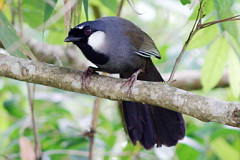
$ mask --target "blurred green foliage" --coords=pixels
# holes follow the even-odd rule
[[[164,147],[146,151],[139,145],[133,146],[124,132],[118,106],[114,101],[102,100],[97,130],[95,136],[95,156],[100,159],[121,159],[125,160],[136,159],[153,159],[206,160],[236,160],[240,159],[240,133],[239,129],[215,123],[204,123],[185,115],[187,132],[186,138],[175,147],[169,148]],[[34,103],[37,127],[43,153],[44,159],[67,160],[88,159],[84,153],[89,151],[89,140],[85,133],[90,129],[94,97],[41,86],[36,86],[35,98]],[[178,70],[194,69],[199,71],[202,67],[202,82],[205,90],[194,91],[195,93],[228,101],[239,101],[240,89],[240,78],[239,74],[240,66],[239,56],[240,52],[239,30],[240,26],[239,22],[235,21],[212,26],[198,32],[191,42]],[[127,2],[123,5],[122,17],[129,19],[151,35],[160,51],[162,57],[161,61],[153,59],[155,64],[164,72],[169,72],[187,36],[196,17],[198,6],[189,11],[188,0],[156,1],[150,1],[136,0],[133,6],[141,15],[136,14]],[[31,125],[27,88],[25,83],[0,77],[0,159],[5,159],[4,156],[14,159],[20,159],[19,137],[23,135],[33,143],[33,133]],[[50,19],[60,11],[63,6],[64,2],[60,0],[54,0],[49,3],[43,0],[22,0],[21,10],[23,21],[23,33],[45,43],[62,45],[67,34],[63,15],[56,19]],[[79,9],[80,15],[79,19],[73,17],[72,21],[82,21],[95,19],[94,15],[109,16],[115,16],[118,9],[119,0],[91,0],[81,0],[84,10]],[[216,0],[207,1],[204,10],[205,15],[203,22],[218,20],[239,14],[240,0]],[[0,22],[11,21],[17,29],[21,24],[17,20],[21,17],[17,14],[18,2],[11,0],[0,5],[8,21],[1,16]],[[214,89],[222,74],[225,69],[229,70],[230,87]],[[9,32],[5,26],[1,38],[2,43],[10,37],[14,40],[18,39],[14,32]],[[57,20],[52,25],[45,27],[41,27],[45,22]]]

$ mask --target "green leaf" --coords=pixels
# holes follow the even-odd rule
[[[83,0],[78,0],[74,7],[74,10],[72,11],[71,20],[71,25],[74,26],[75,26],[79,24],[81,20],[81,14],[83,2]],[[85,11],[86,19],[88,18],[88,12],[86,13]]]
[[[192,2],[189,0],[180,0],[180,1],[183,5],[190,4]]]
[[[210,143],[211,148],[219,158],[219,159],[226,160],[230,158],[232,160],[239,160],[240,154],[240,152],[235,149],[222,138],[219,138],[215,140]]]
[[[229,52],[229,75],[230,87],[232,91],[235,98],[238,98],[240,95],[240,75],[239,77],[240,69],[240,61],[238,57],[232,48],[231,49]]]
[[[223,37],[221,37],[214,42],[209,49],[207,54],[205,57],[205,61],[202,70],[201,82],[203,86],[203,90],[206,91],[208,91],[212,89],[218,83],[221,78],[227,59],[227,54],[230,48],[230,47],[227,42]]]
[[[22,9],[23,19],[24,23],[26,23],[33,28],[35,28],[41,25],[43,21],[44,14],[43,10],[45,5],[45,1],[43,0],[23,0],[22,3]]]
[[[176,149],[176,153],[179,160],[195,159],[199,159],[197,158],[199,157],[201,152],[196,150],[196,149],[188,145],[182,144],[178,144],[180,145],[177,145]],[[187,153],[189,154],[186,154]]]
[[[51,16],[53,12],[58,0],[50,0],[52,1],[47,1],[45,2],[44,15],[44,22],[46,22]]]
[[[64,23],[64,19],[62,18],[53,25],[49,28],[48,29],[49,32],[46,32],[47,37],[46,39],[49,44],[62,44],[64,43],[63,40],[66,36],[66,34],[64,28],[63,29]],[[56,38],[57,37],[59,38]]]
[[[201,30],[196,33],[196,34],[191,41],[188,47],[186,48],[189,50],[197,48],[204,46],[208,44],[216,38],[217,34],[219,31],[218,27],[215,25],[210,27],[209,27]]]
[[[233,3],[234,5],[234,0],[226,0],[228,1],[224,0],[214,0],[215,6],[216,9],[219,10],[223,10],[223,9],[227,10],[232,7]]]
[[[25,45],[17,34],[11,23],[9,22],[3,13],[1,9],[0,12],[0,26],[1,30],[0,35],[0,39],[2,42],[4,46],[8,52],[10,54],[17,57],[24,58],[30,57],[32,59],[36,59],[30,50],[27,46],[28,45]]]
[[[206,14],[206,17],[212,17],[212,14],[211,14],[214,10],[214,5],[213,1],[206,1],[206,4],[204,8],[203,9],[204,14]],[[193,12],[189,18],[189,20],[195,20],[196,19],[199,7],[199,5],[196,7],[195,8]]]
[[[18,118],[22,118],[25,114],[23,109],[22,107],[22,103],[20,103],[20,100],[14,97],[12,98],[9,100],[8,100],[3,103],[3,107],[5,108],[7,112],[13,116]]]
[[[211,134],[210,141],[214,141],[216,139],[224,137],[228,138],[229,137],[232,139],[230,140],[236,141],[238,139],[240,140],[239,134],[239,130],[235,128],[227,128],[223,127],[225,128],[220,128],[216,130]],[[234,138],[235,137],[237,138]]]
[[[118,5],[118,4],[117,0],[110,0],[112,1],[106,0],[100,0],[102,3],[103,4],[109,9],[113,12],[116,13]]]
[[[84,9],[86,17],[87,22],[89,20],[88,9],[88,0],[83,0]]]
[[[215,7],[217,11],[219,18],[219,19],[223,19],[228,18],[234,16],[232,12],[232,7],[234,3],[234,0],[214,0]],[[220,23],[221,28],[224,30],[225,30],[237,40],[239,40],[239,33],[236,21],[232,21],[230,22],[226,22]]]
[[[234,47],[235,52],[239,57],[240,55],[240,44],[239,46],[240,41],[237,41],[233,36],[229,35],[229,45],[230,43],[233,49]]]

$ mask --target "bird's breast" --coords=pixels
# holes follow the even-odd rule
[[[102,65],[97,65],[100,69],[106,72],[111,73],[128,73],[128,72],[132,73],[138,70],[139,69],[144,67],[145,63],[145,58],[139,56],[133,53],[134,54],[128,53],[130,54],[123,54],[125,55],[119,54],[111,54],[107,63]]]
[[[94,50],[93,49],[92,47],[87,44],[77,44],[77,45],[81,50],[87,59],[93,63],[97,65],[102,65],[106,64],[109,60],[109,56],[106,55],[101,53]]]

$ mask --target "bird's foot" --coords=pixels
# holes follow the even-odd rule
[[[138,76],[142,71],[143,73],[143,69],[139,69],[137,72],[133,73],[131,77],[130,77],[122,83],[121,87],[125,86],[123,85],[128,85],[128,89],[127,94],[129,97],[131,95],[132,89],[133,86],[135,81],[137,80]]]
[[[84,90],[85,89],[86,89],[87,84],[88,84],[90,79],[88,78],[93,74],[99,74],[95,71],[97,71],[97,68],[91,67],[91,66],[87,68],[88,69],[84,71],[82,76],[81,79],[81,84]]]

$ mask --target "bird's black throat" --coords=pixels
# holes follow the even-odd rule
[[[94,51],[92,47],[85,43],[73,43],[75,44],[79,47],[85,56],[88,60],[95,64],[103,65],[105,64],[109,61],[109,57],[101,53],[95,51],[95,49]]]

